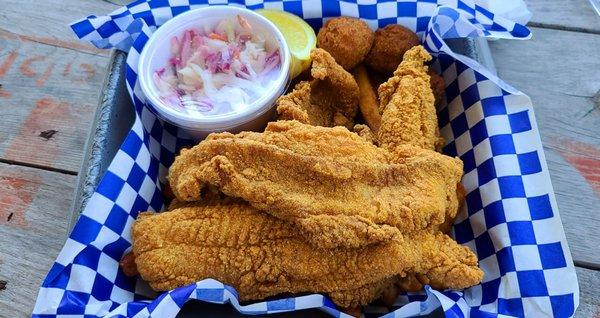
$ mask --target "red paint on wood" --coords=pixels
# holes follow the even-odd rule
[[[94,66],[88,63],[83,63],[80,65],[83,69],[86,75],[86,80],[89,81],[94,78],[94,77],[96,73]]]
[[[15,51],[11,51],[4,60],[4,61],[0,66],[0,78],[2,78],[8,71],[9,70],[19,54]]]
[[[9,176],[0,176],[0,224],[4,224],[20,228],[26,228],[27,226],[26,212],[34,197],[36,192],[39,187],[39,182],[36,180],[29,180],[17,177]]]
[[[34,77],[37,73],[33,70],[31,68],[32,63],[38,61],[43,61],[45,58],[45,56],[39,55],[36,56],[30,57],[24,60],[20,66],[20,72],[24,75],[30,77]]]
[[[7,91],[2,87],[0,87],[0,98],[9,98],[11,97],[11,93],[8,91]]]
[[[54,63],[50,63],[44,72],[36,81],[36,85],[37,87],[41,87],[43,86],[50,75],[55,65]]]
[[[597,193],[600,195],[600,150],[591,145],[581,142],[571,140],[566,138],[562,138],[556,141],[556,145],[561,145],[561,148],[556,147],[560,155],[570,164],[580,172],[580,173]]]
[[[69,75],[71,69],[72,63],[73,62],[68,62],[70,63],[66,64],[64,69],[62,73],[61,74],[62,76],[66,76]]]
[[[85,82],[91,82],[94,78],[96,74],[96,70],[94,66],[94,65],[87,63],[80,63],[79,68],[84,71],[83,72],[79,71],[74,73],[81,74],[84,76],[76,76],[72,78],[73,83],[81,84]]]

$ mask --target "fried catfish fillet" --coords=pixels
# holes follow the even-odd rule
[[[214,278],[237,289],[241,301],[258,300],[284,293],[325,293],[337,304],[343,307],[353,307],[367,304],[380,296],[383,291],[408,272],[419,273],[428,277],[432,285],[442,288],[464,288],[478,283],[482,277],[475,255],[467,248],[459,245],[446,235],[439,233],[423,232],[418,235],[400,236],[389,242],[364,248],[352,249],[318,249],[305,242],[302,233],[290,223],[280,220],[260,211],[243,201],[231,198],[217,199],[213,197],[204,201],[181,205],[177,209],[164,213],[142,213],[134,223],[132,235],[135,264],[140,275],[157,291],[168,290],[207,278]]]
[[[169,170],[169,179],[173,192],[178,199],[184,201],[202,200],[203,195],[209,188],[215,188],[229,196],[243,199],[258,209],[299,226],[307,235],[307,239],[318,246],[334,248],[338,246],[357,247],[388,240],[401,233],[417,232],[429,228],[436,228],[448,218],[455,215],[458,208],[457,185],[462,175],[462,161],[428,150],[411,147],[405,147],[393,154],[342,127],[327,128],[303,124],[296,121],[270,122],[264,133],[244,132],[235,135],[228,133],[213,134],[193,148],[182,151]]]
[[[339,126],[352,127],[354,118],[358,111],[358,85],[353,76],[336,63],[329,53],[321,49],[314,49],[311,53],[312,62],[311,75],[314,79],[310,82],[304,81],[297,84],[292,92],[279,98],[277,104],[277,112],[281,120],[296,120],[308,124],[328,127]]]
[[[426,149],[440,149],[443,144],[443,140],[440,136],[433,94],[430,85],[430,77],[428,73],[428,68],[424,63],[432,59],[422,46],[416,46],[406,52],[403,60],[390,79],[379,87],[378,91],[380,102],[381,123],[378,133],[379,146],[392,151],[399,145],[409,145]]]

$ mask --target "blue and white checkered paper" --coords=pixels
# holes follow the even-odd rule
[[[570,317],[578,305],[578,288],[575,272],[560,220],[530,100],[527,96],[511,87],[472,60],[453,53],[443,39],[462,37],[530,38],[530,32],[522,25],[489,11],[490,3],[483,1],[440,0],[404,1],[367,0],[330,1],[322,0],[218,0],[140,0],[105,16],[91,16],[71,25],[78,37],[91,42],[100,48],[117,48],[128,52],[126,78],[137,115],[134,125],[80,217],[65,245],[41,286],[33,317],[173,317],[188,299],[199,299],[215,303],[230,303],[242,313],[259,314],[318,308],[334,316],[345,317],[325,296],[313,295],[240,305],[234,289],[211,279],[156,295],[142,281],[126,277],[119,269],[118,262],[131,246],[131,226],[140,211],[163,209],[161,184],[178,148],[189,142],[177,128],[156,118],[146,103],[137,81],[137,60],[144,45],[154,29],[181,12],[208,5],[220,4],[279,9],[298,14],[317,29],[327,18],[345,15],[363,18],[372,28],[398,23],[415,30],[434,57],[434,67],[442,73],[447,84],[446,101],[439,110],[441,132],[447,141],[445,153],[461,157],[466,170],[463,183],[467,192],[466,203],[454,225],[453,234],[457,241],[476,252],[486,276],[481,284],[462,291],[437,291],[428,287],[423,295],[404,295],[398,298],[396,310],[388,313],[376,307],[366,308],[366,316],[405,317],[428,313],[441,305],[447,317]],[[520,1],[510,1],[518,3],[515,12],[526,10]]]

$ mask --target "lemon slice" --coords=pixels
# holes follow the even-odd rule
[[[290,72],[293,79],[311,66],[310,52],[316,47],[316,36],[314,31],[304,20],[297,16],[284,11],[267,9],[260,9],[255,11],[260,14],[272,22],[280,31],[283,35],[289,47],[291,55],[291,60]]]

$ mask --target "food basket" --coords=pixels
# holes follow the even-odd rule
[[[131,226],[139,211],[163,209],[161,185],[177,150],[188,143],[176,128],[157,119],[144,104],[144,98],[137,86],[136,63],[138,55],[153,29],[175,15],[198,6],[227,3],[246,6],[252,9],[265,7],[286,10],[301,16],[314,27],[320,26],[325,18],[343,15],[361,17],[373,27],[399,23],[415,30],[434,59],[433,68],[441,72],[446,82],[446,100],[438,111],[441,133],[446,139],[445,154],[461,157],[465,165],[463,184],[467,192],[465,205],[459,214],[452,232],[458,242],[471,248],[477,255],[485,275],[483,283],[463,291],[437,291],[427,287],[424,294],[400,295],[393,311],[377,307],[365,308],[366,316],[410,317],[438,312],[448,317],[548,316],[571,317],[578,304],[577,279],[560,220],[530,100],[527,96],[505,83],[495,75],[484,37],[527,39],[531,35],[525,27],[493,12],[487,2],[449,1],[284,1],[171,1],[152,0],[135,2],[106,16],[91,16],[71,25],[77,35],[101,48],[116,48],[130,53],[114,52],[79,183],[79,191],[74,206],[73,230],[43,283],[33,313],[33,317],[50,317],[68,315],[98,317],[174,317],[189,299],[196,299],[211,303],[230,303],[237,311],[247,314],[280,313],[313,308],[334,316],[347,316],[324,296],[310,295],[239,305],[234,289],[210,278],[157,296],[140,280],[128,278],[118,269],[118,261],[130,248]]]

